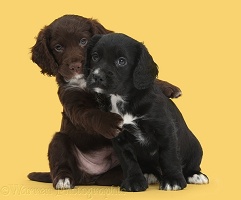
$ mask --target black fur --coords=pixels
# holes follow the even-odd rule
[[[120,114],[124,120],[121,134],[112,140],[114,148],[119,158],[124,174],[124,180],[121,185],[121,189],[127,191],[142,191],[146,189],[148,185],[142,173],[153,173],[160,182],[160,189],[167,190],[179,190],[185,188],[189,178],[195,174],[205,176],[207,181],[207,177],[200,172],[200,165],[203,153],[199,142],[187,126],[180,112],[173,102],[164,95],[156,86],[154,82],[158,72],[157,66],[143,44],[123,34],[115,34],[117,33],[100,36],[94,36],[87,51],[87,60],[84,71],[87,78],[87,87],[97,92],[105,94],[109,97],[111,105],[109,111]],[[128,119],[132,117],[132,120]]]

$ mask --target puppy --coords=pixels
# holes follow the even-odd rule
[[[199,142],[187,126],[180,112],[171,100],[166,97],[154,83],[158,70],[157,66],[143,44],[123,34],[113,33],[101,36],[99,35],[93,37],[89,45],[87,52],[87,60],[84,71],[87,78],[87,87],[98,93],[106,94],[110,101],[109,111],[121,115],[123,119],[122,131],[117,137],[112,140],[114,148],[117,154],[124,173],[124,179],[121,185],[121,190],[128,191],[142,191],[147,189],[148,185],[143,173],[150,173],[154,175],[160,183],[160,189],[165,190],[181,190],[185,188],[187,183],[204,184],[209,182],[207,176],[200,172],[200,166],[203,152]]]
[[[60,131],[55,134],[49,145],[48,154],[50,173],[33,172],[28,175],[29,179],[36,181],[47,182],[52,182],[55,189],[67,189],[72,188],[76,185],[87,185],[91,184],[104,185],[119,185],[122,179],[122,171],[119,165],[119,161],[116,156],[110,139],[116,136],[120,131],[120,125],[123,120],[121,116],[115,113],[106,112],[105,110],[100,110],[98,102],[103,102],[101,95],[96,95],[86,89],[86,82],[83,75],[83,67],[85,60],[86,47],[91,37],[96,34],[105,34],[113,32],[105,28],[95,20],[75,15],[65,15],[53,21],[50,25],[46,26],[39,32],[36,43],[32,48],[32,60],[41,68],[41,72],[49,76],[55,76],[58,86],[58,95],[63,107],[63,116]],[[159,87],[170,97],[176,97],[180,95],[180,89],[166,82],[156,80]]]

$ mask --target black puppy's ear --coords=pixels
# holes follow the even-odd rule
[[[100,39],[103,36],[101,35],[97,35],[99,34],[95,35],[90,39],[90,41],[88,43],[86,53],[84,69],[82,70],[84,70],[84,74],[86,78],[88,77],[91,70],[90,67],[90,63],[92,59],[92,57],[91,52],[93,48]]]
[[[55,76],[57,72],[58,65],[55,61],[53,55],[51,54],[49,45],[50,31],[46,25],[39,33],[36,40],[36,44],[31,48],[32,57],[32,61],[38,65],[41,69],[41,73],[46,74],[50,76]]]
[[[136,67],[133,74],[133,80],[135,88],[136,88],[140,90],[148,88],[152,85],[155,79],[158,74],[158,67],[156,63],[154,61],[152,57],[149,53],[146,47],[141,43],[139,43],[139,59],[138,59]]]

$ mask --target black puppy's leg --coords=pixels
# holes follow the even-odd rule
[[[120,186],[123,180],[123,173],[120,165],[118,166],[113,168],[106,172],[100,176],[99,176],[95,182],[96,185],[107,186]]]
[[[209,178],[199,170],[194,170],[190,171],[186,174],[185,175],[186,180],[188,184],[208,184],[209,182]]]
[[[168,145],[169,147],[170,148],[163,149],[160,153],[160,162],[162,173],[162,180],[161,182],[160,189],[165,190],[181,190],[185,188],[187,184],[183,174],[182,172],[182,168],[177,153],[177,149],[173,146]]]
[[[131,134],[124,130],[116,138],[112,139],[113,146],[115,150],[120,161],[120,162],[123,172],[124,179],[120,187],[122,191],[129,191],[134,192],[147,190],[148,186],[147,182],[138,163],[132,146],[127,139],[125,134]]]
[[[50,168],[50,172],[52,179],[53,183],[53,187],[56,189],[70,189],[74,188],[75,184],[74,176],[74,172],[73,166],[76,166],[74,157],[73,152],[73,145],[70,139],[67,134],[61,132],[57,132],[54,136],[50,144],[49,145],[48,155]]]
[[[207,176],[201,172],[201,170],[200,166],[203,154],[202,148],[198,140],[193,136],[191,142],[189,143],[193,145],[191,147],[192,151],[190,153],[190,159],[186,164],[185,162],[185,166],[183,170],[183,173],[186,179],[187,183],[192,184],[208,184],[209,182],[209,180]]]

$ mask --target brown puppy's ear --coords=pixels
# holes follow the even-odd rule
[[[113,31],[108,30],[97,21],[98,20],[90,19],[91,24],[92,28],[92,33],[93,35],[98,34],[104,34],[113,33]]]
[[[158,67],[156,63],[154,62],[152,57],[149,53],[145,46],[141,43],[139,43],[139,59],[138,59],[136,67],[133,74],[133,80],[135,88],[139,89],[140,90],[148,88],[152,85],[158,74]]]
[[[99,34],[95,35],[94,35],[89,42],[87,46],[86,54],[86,58],[84,68],[84,74],[86,78],[89,76],[91,70],[90,65],[91,59],[92,61],[92,56],[91,52],[96,43],[99,41],[102,36],[103,35],[97,35]]]
[[[49,45],[50,31],[47,26],[43,28],[39,33],[36,40],[37,40],[35,45],[31,48],[32,57],[32,61],[38,65],[41,69],[41,73],[46,74],[50,76],[54,76],[56,75],[58,66],[54,59],[52,54],[50,52]]]

